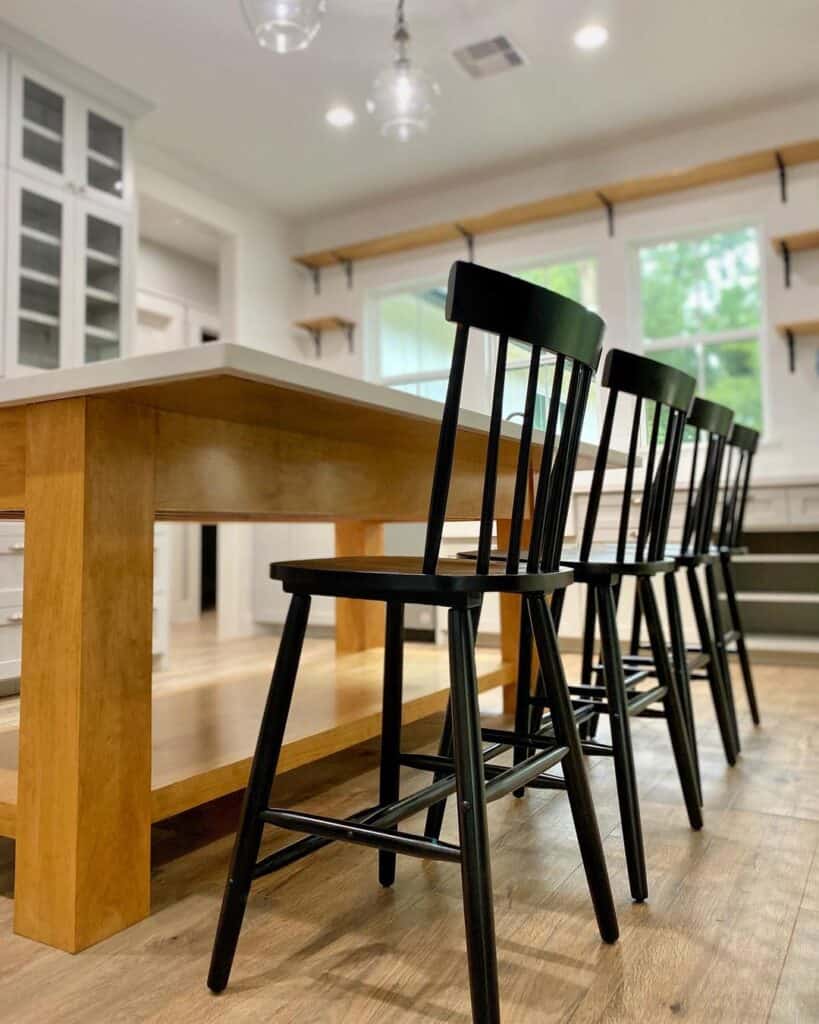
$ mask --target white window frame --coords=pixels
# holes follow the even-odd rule
[[[764,224],[755,219],[738,217],[728,221],[710,222],[678,231],[671,228],[653,235],[633,241],[630,265],[637,317],[633,327],[637,350],[650,357],[653,353],[682,348],[695,349],[699,346],[756,340],[759,350],[759,367],[761,410],[760,434],[765,440],[768,421],[768,361],[767,357],[768,337],[767,297],[765,283],[767,279],[766,255],[768,251],[761,241],[766,235]],[[746,327],[717,332],[707,332],[653,340],[647,343],[644,333],[644,309],[639,250],[656,246],[666,242],[676,242],[706,238],[711,235],[744,229],[753,229],[756,233],[759,258],[759,320],[756,327]],[[698,359],[697,394],[703,393],[705,388],[705,367],[703,359]]]

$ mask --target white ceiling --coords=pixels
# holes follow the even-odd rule
[[[517,165],[568,147],[602,142],[670,123],[691,123],[723,111],[744,109],[819,90],[819,2],[812,0],[431,0],[406,0],[416,58],[438,79],[443,93],[429,136],[405,145],[381,139],[364,109],[369,84],[390,53],[394,0],[330,0],[324,26],[308,51],[279,58],[256,47],[245,26],[237,0],[0,0],[0,17],[153,102],[157,108],[138,125],[139,139],[255,196],[284,214],[301,216],[423,186],[492,165]],[[453,48],[504,33],[523,50],[530,63],[505,75],[480,81],[469,80],[450,56]],[[590,18],[600,19],[610,28],[610,45],[595,53],[580,53],[570,42],[574,29]],[[343,134],[326,126],[323,115],[329,104],[346,101],[360,114],[357,126]]]

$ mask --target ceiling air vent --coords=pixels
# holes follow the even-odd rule
[[[453,51],[453,56],[467,74],[476,79],[489,77],[510,70],[525,63],[523,55],[510,41],[507,37],[502,35],[472,44]]]

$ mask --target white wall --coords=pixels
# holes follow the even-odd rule
[[[633,270],[635,245],[645,240],[734,223],[754,223],[761,228],[765,313],[763,337],[766,419],[765,438],[756,469],[759,476],[791,474],[812,467],[816,473],[819,436],[819,382],[816,341],[799,342],[796,375],[788,373],[786,346],[774,329],[778,322],[819,317],[819,260],[809,255],[795,257],[792,288],[784,289],[781,261],[766,240],[772,236],[819,226],[819,165],[811,164],[789,171],[789,202],[781,204],[775,168],[765,175],[616,208],[616,238],[608,239],[604,214],[584,214],[476,239],[476,260],[507,268],[536,261],[589,255],[598,261],[599,310],[607,322],[606,345],[639,347],[639,314]],[[449,188],[426,189],[409,198],[380,203],[300,225],[298,251],[308,251],[483,212],[559,193],[656,173],[815,137],[819,118],[819,102],[815,99],[760,114],[644,140],[512,174],[490,176]],[[300,317],[330,312],[348,316],[360,324],[355,355],[347,355],[342,337],[327,346],[323,366],[348,374],[368,376],[366,305],[369,296],[381,289],[416,280],[445,278],[451,260],[466,257],[463,245],[454,244],[355,265],[354,288],[349,291],[340,268],[323,273],[321,296],[316,297],[306,273],[301,279],[295,308]]]
[[[220,314],[224,339],[299,359],[302,351],[291,334],[292,300],[297,284],[296,272],[291,260],[293,247],[287,223],[260,205],[246,202],[233,191],[220,186],[161,155],[151,151],[138,154],[136,185],[139,194],[152,197],[214,228],[223,238],[219,270],[220,296]]]
[[[259,348],[290,358],[301,358],[302,351],[293,335],[291,303],[298,280],[291,259],[293,248],[287,224],[264,207],[245,201],[232,190],[145,146],[138,153],[136,180],[137,191],[214,228],[222,237],[219,271],[219,310],[223,340]],[[251,634],[255,626],[252,585],[254,544],[253,527],[247,524],[222,524],[218,536],[218,612],[219,636],[224,639]]]
[[[187,304],[211,311],[219,311],[219,267],[202,261],[142,237],[139,242],[137,265],[137,290],[145,289],[182,300]]]

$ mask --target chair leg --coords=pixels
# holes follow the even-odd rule
[[[549,609],[543,597],[537,596],[527,600],[530,618],[543,677],[550,704],[555,737],[558,743],[570,749],[562,764],[564,777],[589,888],[601,936],[608,943],[616,942],[619,931],[605,858],[576,724],[558,646],[558,641]]]
[[[701,779],[696,732],[686,646],[675,573],[671,571],[664,576],[664,586],[674,672],[677,683],[677,688],[687,726],[690,746],[694,766],[700,807],[703,803]]]
[[[446,799],[428,807],[424,834],[426,838],[439,840],[446,807]],[[447,705],[441,736],[439,742],[438,755],[447,758],[452,757],[452,709],[450,700]],[[438,772],[433,775],[433,781],[439,781],[445,777],[445,773]]]
[[[706,590],[712,625],[712,631],[716,648],[734,734],[735,747],[738,752],[741,747],[731,674],[724,639],[724,632],[713,563],[705,565]]]
[[[283,740],[307,624],[311,600],[308,595],[296,594],[292,597],[278,652],[247,787],[215,939],[208,978],[208,987],[217,994],[227,986],[264,828],[259,814],[267,807]]]
[[[622,658],[617,627],[614,597],[610,583],[604,583],[594,587],[599,612],[602,653],[609,708],[609,713],[620,813],[632,899],[640,902],[648,897],[647,877],[638,794],[634,764]]]
[[[633,605],[631,635],[629,648],[631,655],[638,656],[640,652],[640,644],[642,625],[642,612],[641,608],[638,588],[635,588]]]
[[[436,840],[440,838],[441,831],[446,808],[446,799],[428,808],[425,827],[425,837]],[[452,715],[451,700],[448,700],[438,750],[438,756],[450,759],[452,755]],[[470,609],[473,627],[473,639],[477,637],[478,628],[483,603]],[[446,772],[434,772],[433,781],[439,781],[450,773]]]
[[[717,654],[703,600],[698,578],[694,566],[689,566],[686,572],[690,596],[695,617],[701,649],[708,655],[708,663],[706,667],[712,698],[727,762],[732,766],[736,764],[737,751],[727,698]]]
[[[453,742],[461,852],[462,883],[473,1019],[481,1024],[500,1024],[498,978],[483,762],[472,620],[468,610],[453,607],[449,613],[449,637]]]
[[[678,773],[691,827],[696,830],[701,829],[703,824],[700,797],[696,779],[696,773],[689,740],[688,728],[677,688],[677,681],[669,663],[666,643],[650,577],[643,577],[638,580],[642,606],[659,683],[667,689],[663,704]]]
[[[592,669],[595,655],[595,641],[596,609],[594,588],[587,584],[583,637],[581,679],[581,685],[590,686],[594,681]],[[595,739],[599,723],[599,715],[595,715],[580,724],[580,736],[585,740]]]
[[[744,632],[737,599],[730,553],[724,552],[720,558],[720,562],[731,622],[736,638],[737,651],[739,658],[745,687],[752,718],[755,725],[760,725],[760,718],[749,658],[747,651]]]
[[[397,801],[400,793],[400,750],[402,714],[403,660],[403,631],[404,605],[398,602],[392,602],[387,605],[386,619],[382,719],[379,802],[383,805]],[[378,855],[378,875],[380,884],[388,888],[395,881],[396,867],[396,853],[382,850]]]
[[[529,734],[531,724],[531,699],[532,649],[531,629],[524,602],[521,601],[520,638],[519,642],[514,729],[517,735],[522,736]],[[513,754],[513,764],[520,764],[531,752],[525,745],[516,745]],[[519,799],[525,796],[525,787],[514,791],[514,796]]]

